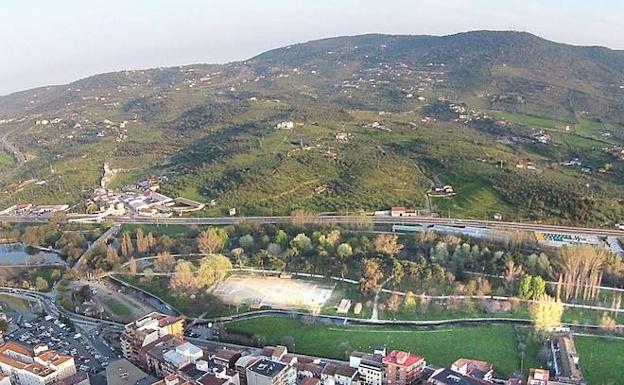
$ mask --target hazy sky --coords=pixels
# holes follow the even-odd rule
[[[376,32],[400,34],[429,34],[440,35],[478,29],[517,30],[528,31],[552,40],[583,45],[601,45],[624,50],[624,0],[312,0],[307,1],[285,0],[0,0],[0,94],[44,85],[64,83],[94,74],[111,71],[208,62],[223,62],[245,59],[268,49],[318,38]]]

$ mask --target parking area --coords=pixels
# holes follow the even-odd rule
[[[102,325],[88,328],[83,325],[75,325],[75,331],[51,316],[21,323],[17,329],[6,335],[4,339],[11,339],[32,346],[42,343],[59,352],[74,357],[77,369],[85,372],[96,373],[100,372],[107,366],[110,361],[117,359],[119,355],[101,335],[107,332],[106,326]]]

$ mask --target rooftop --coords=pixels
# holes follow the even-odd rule
[[[288,366],[285,364],[265,359],[261,359],[253,364],[248,370],[267,377],[274,377]]]
[[[479,379],[463,375],[448,368],[438,369],[430,378],[430,382],[433,378],[438,385],[478,385],[489,384],[491,383]]]
[[[156,379],[154,377],[150,376],[124,358],[113,362],[111,362],[106,368],[106,375],[107,385],[133,385],[150,384],[154,383]]]
[[[388,355],[384,357],[382,362],[387,365],[395,365],[405,367],[409,367],[423,360],[423,357],[405,352],[396,350],[392,350]]]

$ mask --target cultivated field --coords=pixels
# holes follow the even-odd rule
[[[254,304],[258,306],[267,306],[278,309],[298,309],[305,308],[310,309],[321,308],[331,295],[334,286],[321,284],[316,282],[272,277],[234,275],[216,284],[212,289],[212,294],[225,303],[237,305],[244,304]]]

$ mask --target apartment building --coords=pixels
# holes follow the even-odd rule
[[[383,362],[384,355],[380,354],[366,354],[356,353],[350,357],[350,365],[353,367],[357,367],[359,375],[359,380],[361,385],[385,385],[385,365]]]
[[[5,376],[9,378],[12,385],[47,385],[58,381],[68,377],[76,373],[75,363],[73,358],[48,349],[47,345],[38,345],[33,348],[27,346],[13,341],[8,341],[0,345],[0,372]],[[7,381],[3,377],[2,381]]]
[[[184,330],[184,318],[179,316],[171,316],[155,312],[153,312],[137,320],[126,325],[120,337],[122,353],[123,357],[146,368],[146,353],[144,347],[153,343],[166,336],[170,336],[182,337]]]
[[[381,360],[386,367],[386,381],[387,385],[410,385],[420,378],[425,366],[425,361],[423,357],[405,352],[396,350],[393,350]]]
[[[255,362],[246,369],[247,385],[294,385],[296,382],[296,370],[288,365],[278,362],[263,358]]]

